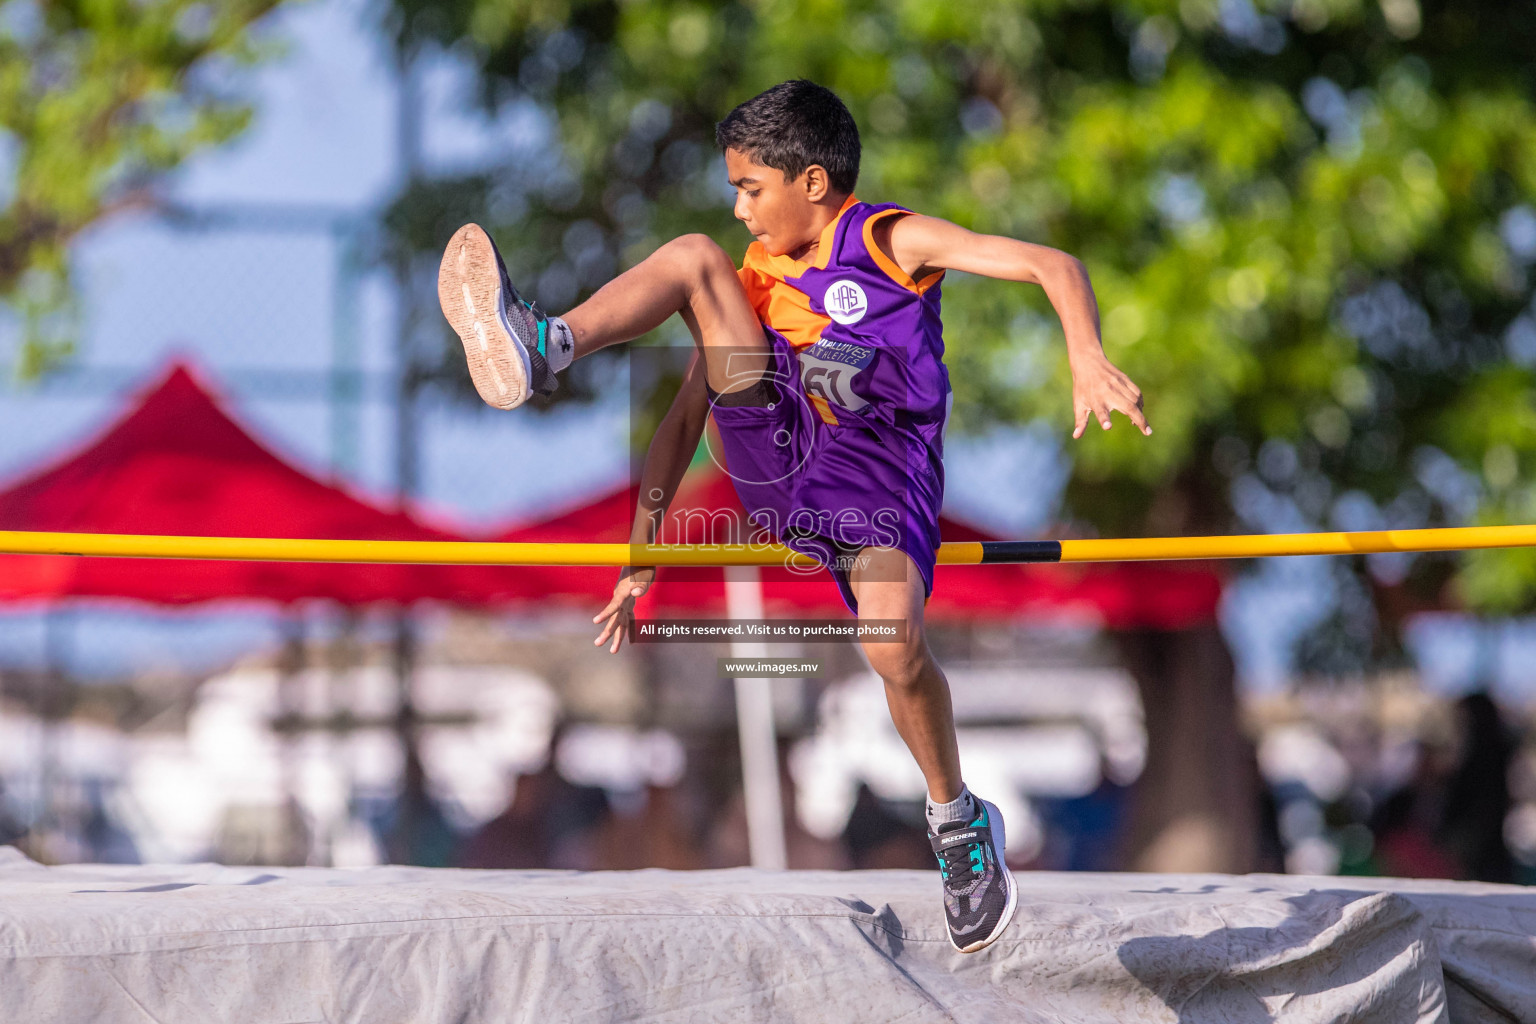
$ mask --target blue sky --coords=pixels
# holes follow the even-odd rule
[[[366,217],[390,197],[401,179],[396,128],[398,90],[390,56],[358,0],[320,0],[287,9],[267,26],[288,52],[251,79],[257,115],[251,130],[234,144],[199,157],[177,174],[168,192],[179,203],[202,209],[239,209],[255,227],[198,232],[171,228],[153,216],[123,216],[93,228],[75,249],[86,319],[80,366],[148,378],[175,352],[191,356],[227,388],[242,419],[279,452],[320,473],[333,461],[331,410],[312,393],[277,395],[251,371],[327,372],[335,356],[338,247],[323,218]],[[469,525],[501,522],[602,490],[624,479],[627,420],[623,387],[593,407],[540,416],[499,415],[428,404],[422,437],[423,497],[429,507]],[[1039,427],[950,440],[947,473],[950,510],[1005,535],[1026,536],[1049,521],[1063,475],[1062,436]],[[196,612],[165,616],[123,609],[79,615],[70,630],[72,664],[86,674],[111,674],[135,668],[211,665],[272,639],[271,619],[260,613]],[[1288,639],[1311,621],[1326,593],[1326,566],[1314,559],[1274,563],[1233,590],[1223,614],[1247,684],[1266,689],[1283,680]],[[464,169],[520,146],[547,144],[548,126],[536,110],[520,106],[489,123],[469,101],[470,75],[448,58],[435,58],[421,70],[424,166],[428,172]],[[36,390],[0,389],[0,481],[66,451],[115,416],[127,393],[71,388],[66,381]],[[374,271],[355,278],[354,365],[383,384],[392,372],[395,311],[388,279]],[[354,410],[360,443],[350,462],[351,478],[364,490],[384,496],[392,485],[392,410],[384,389]],[[1427,669],[1448,688],[1467,675],[1464,630],[1447,620],[1420,629]],[[41,621],[35,614],[0,614],[0,663],[37,663],[43,649]],[[294,230],[287,210],[309,210],[312,229]],[[1536,640],[1515,629],[1505,643],[1522,649]]]

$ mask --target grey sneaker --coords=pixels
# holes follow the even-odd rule
[[[524,403],[531,394],[552,394],[559,385],[546,360],[548,318],[536,304],[523,300],[509,280],[501,256],[485,231],[472,222],[459,229],[449,242],[440,267],[438,286],[441,309],[464,345],[470,375],[481,398],[496,408],[512,409]]]
[[[977,798],[980,809],[976,818],[969,822],[958,821],[939,826],[938,832],[928,831],[928,837],[939,864],[942,878],[946,923],[952,945],[960,952],[969,953],[982,949],[997,939],[1010,922],[1016,908],[1017,894],[1014,881],[1004,861],[1005,831],[1003,820],[995,805]]]

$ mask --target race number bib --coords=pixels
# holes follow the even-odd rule
[[[857,411],[867,406],[868,402],[854,392],[852,385],[855,377],[872,363],[876,354],[873,348],[849,343],[820,340],[799,353],[800,372],[804,389],[807,394],[819,396],[834,405],[850,411]]]

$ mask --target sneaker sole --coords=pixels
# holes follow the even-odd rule
[[[525,366],[526,357],[519,342],[503,326],[501,308],[501,278],[495,249],[487,233],[473,222],[460,228],[449,242],[440,265],[438,291],[441,310],[463,344],[470,376],[480,397],[491,406],[507,411],[526,402],[530,392]]]

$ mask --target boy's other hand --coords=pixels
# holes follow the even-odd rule
[[[1111,429],[1111,412],[1117,411],[1123,414],[1145,435],[1153,433],[1142,411],[1142,392],[1127,376],[1104,357],[1099,356],[1080,365],[1073,365],[1073,399],[1075,419],[1073,438],[1081,438],[1091,416],[1097,419],[1104,430]]]
[[[628,634],[634,620],[633,610],[637,599],[647,591],[655,579],[655,568],[628,567],[623,570],[614,590],[612,598],[606,607],[593,618],[593,624],[603,623],[603,629],[593,645],[598,646],[609,643],[610,653],[617,653],[624,637]]]

